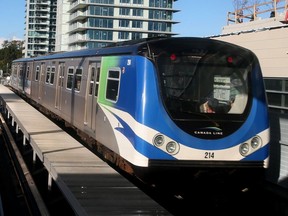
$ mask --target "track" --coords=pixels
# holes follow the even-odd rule
[[[15,199],[15,203],[18,203],[19,208],[15,208],[15,206],[9,206],[6,210],[12,213],[20,213],[23,215],[49,215],[45,205],[36,187],[35,183],[29,170],[26,165],[22,156],[10,131],[1,113],[0,115],[1,123],[1,155],[1,167],[2,165],[1,179],[4,180],[0,182],[5,182],[5,186],[1,185],[2,186],[1,191],[3,190],[6,197],[5,198],[11,199]]]
[[[22,143],[21,136],[15,133],[8,121],[7,123],[0,112],[0,124],[1,128],[0,143],[1,162],[0,175],[1,182],[0,187],[4,215],[39,216],[60,215],[64,212],[73,216],[73,212],[70,208],[65,199],[55,187],[53,190],[48,190],[47,185],[43,180],[46,172],[40,164],[31,163],[27,158],[31,158],[31,151],[30,146],[23,146],[23,149],[19,149],[19,143]]]

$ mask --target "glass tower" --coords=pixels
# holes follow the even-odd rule
[[[176,23],[173,19],[173,13],[178,11],[172,8],[174,0],[67,0],[70,2],[69,15],[69,29],[68,33],[69,37],[69,50],[74,50],[86,48],[95,48],[105,46],[112,42],[164,35],[175,35],[172,31],[172,25]]]
[[[51,52],[55,52],[55,45],[56,23],[57,0],[26,0],[26,7],[25,38],[24,57],[30,57],[42,55]]]
[[[178,22],[173,21],[173,14],[179,10],[173,9],[173,3],[177,0],[26,0],[26,22],[25,55],[27,57],[42,55],[51,52],[69,51],[90,48],[96,48],[105,46],[115,42],[127,40],[158,36],[161,35],[172,36],[177,34],[172,32],[172,26]]]

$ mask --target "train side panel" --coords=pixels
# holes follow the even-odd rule
[[[129,100],[132,105],[134,102],[134,97],[130,93],[122,95],[122,93],[125,88],[125,84],[123,82],[126,74],[134,73],[134,67],[133,62],[131,57],[122,57],[111,56],[102,58],[101,67],[100,84],[98,100],[98,104],[96,118],[96,140],[103,144],[113,151],[122,156],[121,152],[123,149],[122,143],[126,148],[130,149],[131,146],[127,145],[127,140],[121,140],[124,138],[118,136],[118,132],[116,128],[122,127],[121,126],[115,115],[108,110],[107,107],[113,107],[117,105],[121,99],[120,97],[126,96],[126,100]],[[135,80],[128,84],[132,86]],[[131,155],[133,155],[132,150]]]
[[[54,105],[54,109],[59,110],[61,116],[68,122],[78,128],[83,128],[84,120],[84,112],[83,112],[85,104],[86,81],[85,77],[87,77],[87,67],[84,60],[83,62],[79,59],[71,60],[65,61],[65,68],[63,85],[60,90],[56,91],[56,81],[54,89],[54,99],[53,103]],[[57,107],[55,103],[58,100],[61,107]],[[59,69],[57,75],[59,79]],[[60,94],[61,99],[58,97],[60,96],[56,94]],[[59,85],[59,80],[57,84]],[[57,96],[57,100],[55,99]]]
[[[164,111],[159,105],[161,100],[159,96],[157,88],[157,79],[154,65],[146,58],[137,56],[125,57],[104,57],[102,62],[101,75],[101,86],[98,101],[100,109],[97,114],[97,130],[96,139],[136,166],[147,167],[150,159],[170,159],[174,157],[156,148],[152,143],[153,137],[157,132],[155,128],[147,126],[148,117],[157,122],[162,122],[161,118]],[[116,80],[119,80],[119,84],[115,87]],[[147,113],[147,107],[151,108]],[[149,95],[148,92],[155,92]]]
[[[12,72],[10,85],[21,94],[23,94],[27,96],[36,103],[44,107],[48,110],[62,118],[67,122],[88,134],[91,137],[95,138],[96,112],[97,99],[96,94],[96,83],[93,94],[94,96],[89,95],[89,85],[91,82],[90,67],[96,60],[100,69],[101,61],[101,57],[87,57],[84,58],[69,59],[71,58],[48,61],[27,61],[27,63],[20,61],[12,65]],[[27,72],[25,76],[24,67]],[[90,107],[92,103],[94,107]]]
[[[84,96],[86,91],[86,82],[85,78],[88,75],[83,73],[87,73],[87,68],[79,65],[79,60],[66,60],[59,63],[58,61],[53,61],[39,62],[35,63],[34,71],[33,75],[35,79],[32,83],[32,96],[33,100],[64,119],[71,124],[77,127],[83,127],[83,123],[84,113],[82,112],[83,108],[84,110],[85,100]],[[78,80],[74,80],[74,78],[77,68],[78,70]],[[59,74],[61,69],[62,71],[61,77]],[[65,62],[65,68],[60,68],[62,67]],[[69,71],[71,73],[68,75]]]

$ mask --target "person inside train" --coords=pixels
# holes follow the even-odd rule
[[[236,113],[240,112],[241,113],[244,109],[245,103],[245,94],[243,94],[243,84],[241,80],[236,74],[232,74],[232,77],[226,76],[215,75],[214,78],[213,85],[212,89],[207,97],[205,97],[204,102],[200,106],[200,112],[205,113]],[[237,99],[237,106],[235,103]],[[234,108],[232,111],[232,107]]]

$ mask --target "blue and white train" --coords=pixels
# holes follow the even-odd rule
[[[244,169],[256,168],[263,169],[268,166],[269,152],[269,129],[268,110],[261,70],[257,57],[251,51],[233,44],[205,38],[166,38],[162,37],[122,42],[109,47],[60,53],[32,58],[16,59],[12,64],[11,87],[51,113],[59,117],[76,129],[109,160],[132,173],[135,168],[171,167],[218,168]]]

